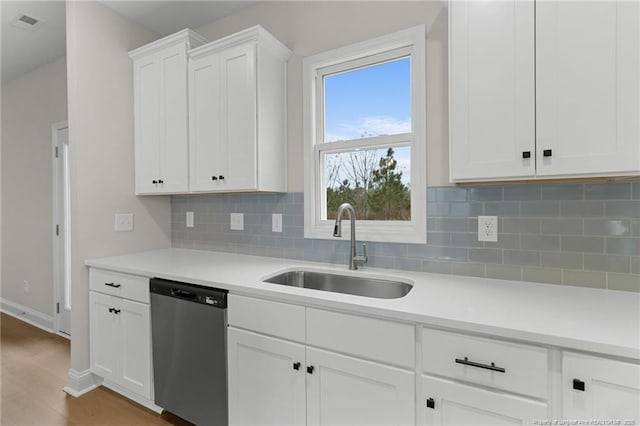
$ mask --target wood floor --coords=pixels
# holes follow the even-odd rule
[[[57,425],[189,425],[190,423],[169,414],[159,415],[103,387],[97,389],[77,398],[68,395],[62,390],[66,385],[69,362],[70,342],[65,338],[46,332],[5,314],[1,314],[0,319],[1,336],[0,343],[0,425],[36,425],[40,426]]]

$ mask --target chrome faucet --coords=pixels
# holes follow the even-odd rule
[[[344,203],[339,206],[336,216],[333,235],[335,237],[341,237],[342,235],[341,229],[343,212],[346,210],[348,214],[350,222],[350,255],[349,270],[357,270],[357,265],[367,263],[366,244],[363,244],[363,256],[357,256],[356,245],[356,236],[355,225],[356,217],[355,212],[351,204],[347,203]]]

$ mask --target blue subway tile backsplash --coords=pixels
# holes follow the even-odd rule
[[[611,182],[607,183],[555,183],[427,188],[427,244],[408,244],[367,242],[369,266],[407,270],[601,288],[640,292],[640,182]],[[349,241],[304,239],[304,197],[302,193],[276,194],[224,194],[171,197],[172,218],[171,235],[173,247],[190,248],[342,264],[346,265],[349,251]],[[479,215],[498,215],[498,242],[477,242],[477,219]],[[244,213],[244,231],[230,231],[230,216],[231,212]],[[281,213],[283,217],[283,233],[271,232],[271,213]],[[188,210],[195,213],[195,228],[186,228],[185,214]]]

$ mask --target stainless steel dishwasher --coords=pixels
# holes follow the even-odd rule
[[[153,360],[155,403],[166,410],[197,425],[228,425],[226,344],[227,340],[227,291],[168,280],[153,278],[150,282]]]

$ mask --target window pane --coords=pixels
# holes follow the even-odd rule
[[[349,202],[354,208],[357,220],[398,220],[407,221],[411,220],[410,174],[410,146],[390,148],[327,153],[323,154],[325,173],[326,201],[325,210],[327,220],[335,219],[338,208],[343,202]]]
[[[405,57],[400,59],[350,71],[324,76],[324,95],[325,117],[324,142],[330,142],[376,136],[411,133],[411,74],[410,57]]]

